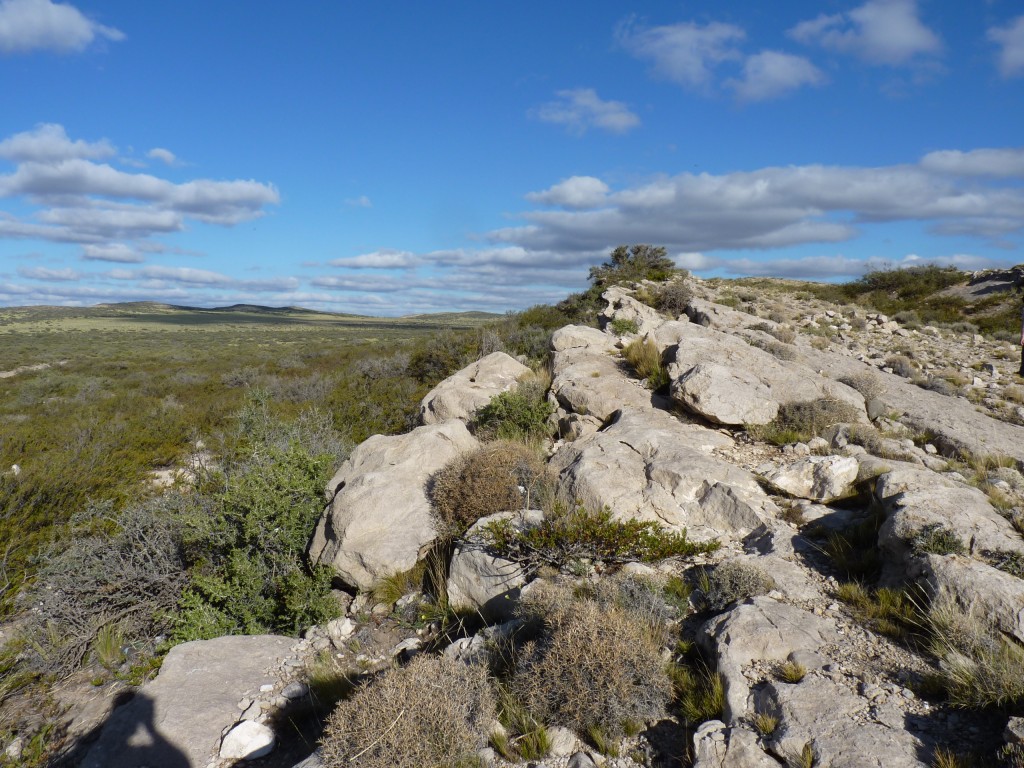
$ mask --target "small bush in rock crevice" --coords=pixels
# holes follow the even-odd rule
[[[646,379],[652,391],[656,391],[668,385],[669,381],[667,372],[662,363],[661,353],[653,340],[647,338],[634,340],[621,351],[624,358],[640,376]]]
[[[666,284],[658,290],[654,297],[654,307],[675,319],[683,315],[693,298],[693,289],[683,280],[676,280]]]
[[[517,440],[523,442],[537,442],[551,435],[548,420],[555,408],[547,401],[546,396],[550,381],[540,374],[527,374],[515,389],[499,394],[477,412],[473,426],[478,437],[485,440]]]
[[[542,626],[538,639],[527,642],[519,652],[510,683],[512,693],[541,722],[562,724],[583,735],[595,730],[611,739],[622,738],[631,724],[651,722],[664,716],[672,690],[659,645],[629,613],[618,608],[603,608],[595,601],[573,595],[568,588],[543,583],[523,597],[520,610],[524,618]]]
[[[489,728],[495,714],[495,702],[484,668],[438,657],[417,656],[406,667],[392,669],[360,688],[353,696],[341,702],[330,717],[320,745],[321,758],[326,768],[357,766],[361,768],[421,768],[425,766],[467,766],[476,764],[477,750],[486,746]]]
[[[917,554],[933,554],[942,555],[957,554],[961,555],[966,553],[967,549],[963,542],[953,530],[936,523],[926,526],[916,533],[910,543],[912,550]]]
[[[430,494],[434,509],[445,531],[452,535],[460,535],[480,518],[499,512],[520,510],[540,502],[550,490],[553,481],[549,471],[534,449],[519,442],[503,440],[488,444],[457,457],[435,475],[430,488]]]
[[[700,578],[705,604],[711,610],[717,612],[724,610],[730,603],[750,597],[765,594],[775,588],[775,582],[765,571],[753,564],[738,560],[731,560],[723,563],[708,571],[704,571]]]
[[[747,431],[755,438],[778,444],[805,441],[820,435],[829,427],[838,423],[857,423],[863,415],[863,411],[842,400],[827,398],[817,400],[782,404],[775,419],[765,426],[748,426]]]
[[[863,372],[840,377],[838,380],[857,391],[868,401],[882,396],[885,391],[885,386],[877,375],[869,372]]]

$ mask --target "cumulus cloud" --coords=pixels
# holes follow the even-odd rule
[[[190,219],[226,227],[263,216],[266,208],[279,202],[281,196],[273,185],[250,180],[220,180],[198,179],[177,184],[152,174],[123,171],[99,160],[118,154],[108,140],[93,142],[70,139],[62,125],[45,124],[0,141],[0,156],[16,163],[13,172],[0,175],[0,198],[19,199],[37,208],[29,221],[0,210],[0,238],[37,239],[95,247],[84,252],[84,258],[139,261],[116,249],[106,251],[102,248],[125,239],[136,241],[136,252],[152,246],[145,241],[151,236],[182,231]],[[123,258],[106,258],[110,253]]]
[[[175,154],[169,150],[157,147],[152,149],[147,152],[147,157],[158,160],[169,166],[177,165],[179,161]]]
[[[390,249],[382,249],[370,253],[335,259],[327,262],[332,266],[354,269],[408,269],[416,266],[422,261],[413,252]]]
[[[88,18],[72,5],[63,3],[55,3],[50,0],[0,0],[0,54],[18,54],[41,50],[63,53],[81,52],[98,39],[118,41],[125,39],[124,33],[114,28],[102,25]]]
[[[1019,148],[979,149],[965,152],[957,150],[945,150],[929,153],[922,158],[921,166],[927,170],[965,176],[974,176],[998,178],[1024,178],[1024,147]]]
[[[616,134],[623,134],[640,124],[640,119],[622,102],[601,99],[594,89],[580,88],[556,92],[557,99],[530,110],[530,116],[540,121],[564,126],[571,134],[582,135],[591,127]]]
[[[62,125],[56,124],[39,124],[34,129],[16,134],[0,142],[0,157],[17,162],[49,163],[76,158],[95,159],[110,157],[116,154],[116,149],[105,139],[95,142],[88,142],[81,140],[71,141]]]
[[[293,277],[284,277],[261,280],[242,280],[220,273],[208,270],[192,268],[152,265],[136,269],[114,269],[107,272],[106,276],[116,280],[141,281],[151,287],[169,284],[206,287],[223,287],[261,292],[292,291],[300,286],[299,280]]]
[[[744,63],[741,78],[732,80],[728,83],[741,101],[753,102],[777,98],[804,86],[822,84],[825,80],[824,74],[807,59],[803,57],[782,52],[767,50],[747,58]]]
[[[600,179],[589,176],[573,176],[541,192],[528,193],[525,199],[539,204],[559,206],[569,208],[592,208],[603,204],[609,191],[608,185]]]
[[[939,37],[920,20],[916,0],[871,0],[846,13],[820,15],[814,19],[802,22],[789,30],[789,36],[802,43],[819,46],[831,51],[853,55],[871,64],[892,66],[903,65],[919,57],[939,54],[943,48]]]
[[[619,26],[616,37],[619,43],[635,57],[652,61],[657,74],[686,87],[697,89],[706,88],[711,82],[714,68],[722,62],[742,58],[736,45],[746,37],[744,30],[734,25],[713,21],[704,26],[690,21],[671,25],[639,29],[630,23]]]
[[[1005,77],[1014,77],[1024,75],[1024,14],[1012,20],[1002,27],[992,27],[987,32],[988,39],[996,44],[1000,48],[997,61],[1000,72]]]
[[[86,260],[121,263],[140,263],[144,261],[144,257],[136,250],[125,244],[116,242],[100,244],[83,245],[81,259]]]

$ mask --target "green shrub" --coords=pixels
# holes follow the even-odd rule
[[[856,423],[864,413],[847,402],[838,399],[824,398],[819,400],[782,404],[775,419],[767,425],[759,426],[747,425],[747,431],[755,438],[778,444],[787,444],[793,442],[805,442],[815,436],[819,436],[829,427],[838,423]]]
[[[848,604],[856,617],[874,631],[896,639],[903,639],[907,634],[916,630],[920,624],[915,603],[904,590],[885,588],[870,591],[859,582],[848,582],[839,585],[835,596]]]
[[[729,560],[704,573],[701,578],[705,604],[711,610],[717,612],[724,610],[731,603],[758,595],[763,595],[775,588],[775,582],[769,575],[756,565],[740,560]]]
[[[495,713],[495,701],[483,667],[420,654],[404,668],[394,668],[361,686],[350,698],[341,701],[329,719],[320,744],[321,758],[326,768],[357,765],[363,768],[422,768],[426,766],[466,766],[475,764],[476,752],[487,744],[488,732]]]
[[[542,583],[523,598],[520,609],[525,619],[541,624],[540,636],[523,647],[518,656],[510,684],[512,692],[531,714],[541,722],[562,724],[578,733],[589,733],[595,728],[611,740],[621,738],[631,723],[645,723],[662,718],[671,696],[671,685],[658,645],[628,613],[614,608],[603,608],[593,601],[573,595],[570,588]]]
[[[924,297],[965,281],[967,276],[954,267],[941,267],[934,265],[925,265],[899,269],[885,269],[868,272],[859,279],[845,286],[846,292],[851,295],[879,292],[904,300]]]
[[[521,380],[515,389],[498,394],[486,405],[477,411],[474,422],[475,432],[483,439],[499,439],[532,442],[549,437],[551,430],[547,421],[555,409],[546,397],[549,382],[542,376],[533,373]]]
[[[967,548],[953,530],[937,523],[926,526],[917,532],[910,541],[911,548],[915,554],[935,554],[939,555],[960,554],[966,554]]]
[[[491,546],[505,557],[535,566],[546,564],[559,567],[571,562],[586,559],[617,563],[632,561],[656,561],[672,557],[687,557],[716,550],[721,545],[716,541],[697,543],[689,541],[685,532],[668,531],[654,522],[637,520],[615,521],[609,509],[593,512],[579,506],[570,512],[560,507],[547,516],[539,526],[518,531],[509,521],[495,521],[484,529]]]
[[[620,336],[635,334],[640,330],[635,320],[624,318],[615,318],[608,324],[613,333]]]
[[[661,354],[655,342],[648,338],[634,340],[622,350],[622,355],[640,376],[646,379],[652,391],[657,391],[668,385],[669,381],[667,370],[663,367]]]
[[[631,246],[619,246],[612,251],[608,261],[597,267],[590,268],[589,278],[595,286],[603,288],[609,285],[622,282],[639,282],[643,280],[664,281],[676,272],[675,264],[668,256],[665,248],[642,244],[636,244]]]
[[[722,677],[701,661],[693,663],[682,662],[671,665],[669,670],[674,689],[674,695],[679,707],[680,712],[687,724],[693,727],[708,720],[720,718],[724,710],[725,698]]]
[[[442,528],[451,535],[459,536],[480,518],[502,511],[517,511],[536,504],[550,494],[553,482],[550,472],[535,450],[521,443],[510,441],[499,441],[485,445],[456,457],[433,477],[429,490],[432,503]]]

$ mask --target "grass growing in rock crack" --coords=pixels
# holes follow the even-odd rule
[[[917,554],[932,554],[943,555],[956,554],[961,555],[966,554],[967,548],[957,534],[951,529],[937,523],[926,526],[916,533],[910,543],[911,549]]]
[[[856,423],[862,416],[862,412],[849,403],[837,399],[823,398],[818,400],[782,404],[774,421],[764,425],[747,425],[747,432],[756,439],[780,445],[796,442],[805,442],[815,436],[819,436],[829,427],[837,423]]]
[[[635,340],[625,347],[622,352],[623,357],[648,384],[652,391],[657,391],[668,385],[669,381],[667,371],[662,363],[661,353],[653,340],[645,338]]]
[[[838,585],[835,596],[849,606],[857,618],[878,633],[901,640],[920,627],[921,623],[915,603],[905,591],[896,589],[882,588],[871,591],[858,582],[849,582]]]
[[[708,720],[719,718],[724,710],[725,701],[724,688],[721,676],[701,660],[682,660],[670,666],[669,672],[673,685],[675,701],[681,715],[690,726],[695,726]]]
[[[806,667],[799,663],[792,661],[786,661],[779,667],[778,672],[779,677],[784,681],[791,684],[796,684],[802,681],[805,677],[807,673]]]
[[[751,722],[757,732],[763,736],[767,737],[772,735],[777,729],[780,723],[779,718],[774,715],[766,713],[755,713],[751,718]]]

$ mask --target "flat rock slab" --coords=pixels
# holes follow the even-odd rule
[[[257,695],[261,685],[277,683],[274,671],[289,654],[295,641],[286,637],[265,635],[261,636],[233,636],[181,644],[169,652],[156,679],[144,687],[126,704],[115,710],[82,763],[82,768],[205,768],[218,754],[224,729],[237,722],[241,713],[237,705],[240,699]]]

